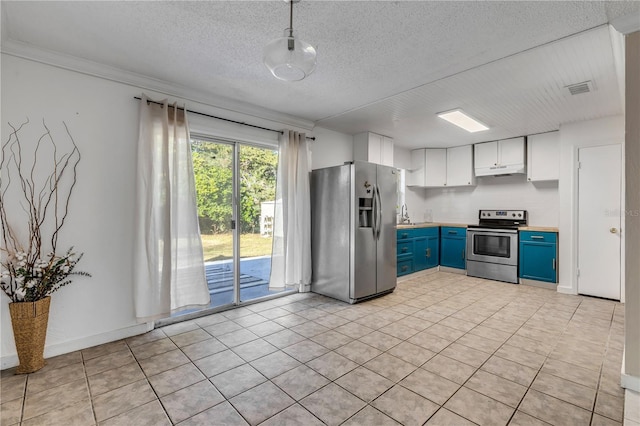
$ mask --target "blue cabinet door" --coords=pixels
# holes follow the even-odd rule
[[[409,256],[398,257],[397,264],[397,276],[401,276],[409,274],[414,272],[413,262],[413,258]]]
[[[425,251],[426,261],[426,267],[430,268],[438,266],[439,262],[439,237],[435,236],[430,236],[432,237],[427,237],[426,252]]]
[[[556,264],[556,252],[557,248],[556,244],[550,243],[541,243],[526,241],[521,241],[519,255],[519,276],[523,278],[553,283],[557,283]]]
[[[440,265],[460,269],[466,269],[466,229],[459,227],[442,227],[441,230],[440,253]]]
[[[413,262],[415,271],[418,271],[426,269],[430,266],[428,265],[427,250],[427,237],[419,237],[414,240],[414,260]]]
[[[466,238],[454,237],[448,237],[443,235],[441,239],[440,265],[453,268],[464,269],[466,268],[465,250],[466,250]]]

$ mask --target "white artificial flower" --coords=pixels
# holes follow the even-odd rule
[[[16,289],[15,293],[17,301],[21,301],[25,299],[24,298],[26,294],[26,290],[22,287]]]

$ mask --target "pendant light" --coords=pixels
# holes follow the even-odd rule
[[[284,36],[271,41],[265,46],[263,60],[265,65],[276,78],[286,81],[298,81],[303,79],[312,73],[315,69],[317,53],[314,47],[307,43],[295,37],[293,29],[293,4],[301,0],[288,0],[290,7],[290,20],[289,27],[284,30]]]

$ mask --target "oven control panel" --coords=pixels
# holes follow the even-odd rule
[[[526,211],[522,210],[480,210],[479,215],[479,219],[499,219],[522,220],[526,220]]]

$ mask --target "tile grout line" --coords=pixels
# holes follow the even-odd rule
[[[89,394],[89,400],[93,418],[94,420],[94,424],[98,426],[97,416],[94,405],[94,400],[92,390],[89,382],[88,375],[85,362],[85,357],[81,349],[80,352],[80,356],[82,360],[82,365],[84,376],[85,381]]]
[[[408,287],[407,295],[412,294],[419,294],[419,297],[425,297],[425,301],[432,302],[426,306],[420,306],[406,305],[412,307],[412,312],[381,327],[377,328],[367,327],[373,330],[357,338],[348,335],[344,335],[350,339],[350,341],[336,348],[331,349],[321,344],[328,352],[298,365],[303,365],[320,374],[322,374],[306,364],[329,353],[333,352],[341,356],[345,356],[336,351],[341,348],[354,342],[358,342],[364,345],[379,349],[367,343],[360,341],[361,338],[376,332],[400,340],[397,344],[383,350],[376,356],[364,362],[356,361],[356,367],[340,376],[332,380],[299,400],[292,398],[294,402],[276,413],[271,415],[268,419],[272,418],[295,405],[300,405],[300,401],[332,383],[333,383],[350,394],[352,393],[335,382],[341,378],[358,368],[363,367],[369,371],[373,371],[364,366],[368,362],[384,354],[397,358],[390,352],[396,347],[404,343],[410,343],[409,339],[418,334],[425,332],[429,335],[436,337],[441,337],[434,334],[429,333],[428,329],[434,325],[438,324],[443,327],[448,327],[459,332],[463,332],[462,336],[450,342],[444,347],[437,352],[433,352],[433,356],[419,365],[406,361],[402,358],[398,358],[406,363],[411,364],[413,368],[411,372],[398,380],[394,380],[390,388],[386,390],[371,401],[368,402],[364,401],[364,406],[349,417],[346,421],[355,416],[370,405],[375,410],[379,410],[370,404],[384,395],[396,386],[399,386],[404,389],[423,398],[421,395],[403,386],[400,382],[413,373],[427,364],[430,360],[439,355],[449,359],[450,357],[441,353],[452,346],[455,343],[471,349],[478,350],[472,346],[468,346],[464,343],[458,343],[460,338],[470,334],[479,338],[495,340],[492,338],[473,333],[480,325],[499,332],[504,332],[504,330],[485,325],[485,322],[490,319],[516,301],[516,293],[510,292],[504,299],[500,299],[495,305],[491,303],[490,296],[486,291],[481,291],[481,284],[477,283],[470,285],[466,283],[462,283],[464,288],[455,287],[455,291],[447,291],[449,282],[445,283],[441,282],[427,290],[419,293],[414,291],[418,287]],[[273,309],[283,309],[289,312],[283,316],[294,315],[298,312],[314,309],[319,309],[324,312],[324,315],[319,317],[314,315],[310,318],[298,315],[305,319],[305,323],[312,323],[324,326],[325,325],[317,321],[327,316],[334,315],[349,321],[337,327],[325,326],[328,329],[317,335],[329,332],[342,333],[335,330],[343,325],[352,324],[359,324],[357,321],[368,316],[375,315],[386,312],[399,314],[403,314],[401,306],[411,300],[412,296],[406,297],[401,296],[392,300],[385,300],[390,303],[381,303],[383,299],[377,299],[378,303],[369,304],[368,309],[364,309],[357,315],[349,315],[352,319],[339,315],[339,311],[346,311],[348,307],[338,310],[326,310],[317,307],[326,304],[319,300],[314,300],[312,304],[303,303],[306,299],[294,300],[292,303],[302,303],[306,305],[307,309],[297,309],[293,312],[283,307],[291,303],[280,304],[258,312],[252,311],[246,315],[235,318],[230,318],[223,315],[225,320],[238,325],[244,330],[255,325],[269,321],[277,323],[283,327],[282,331],[287,330],[294,333],[290,326],[284,326],[276,321],[280,317],[270,318],[260,315],[261,312]],[[458,390],[466,385],[473,376],[494,356],[519,364],[517,361],[513,361],[496,354],[502,348],[515,336],[518,331],[527,325],[532,319],[536,315],[544,308],[546,304],[555,304],[551,297],[540,298],[541,305],[527,317],[526,321],[522,322],[518,328],[513,332],[509,332],[509,337],[505,340],[490,353],[482,350],[485,354],[489,354],[488,358],[477,367],[470,365],[474,368],[474,372],[461,384],[456,383]],[[560,342],[562,336],[572,337],[575,334],[567,334],[567,330],[575,316],[579,313],[584,299],[580,297],[579,302],[573,310],[571,317],[567,320],[554,344],[546,354],[541,364],[537,369],[536,373],[510,417],[511,421],[523,402],[524,398],[543,369],[547,361],[551,359],[557,359],[550,357],[553,352]],[[613,333],[613,326],[616,309],[614,306],[613,312],[608,322],[609,326],[606,344],[605,344],[598,371],[598,379],[596,384],[595,395],[590,415],[592,420],[595,416],[595,408],[600,390],[600,386],[603,379],[606,356],[611,352],[613,354],[618,350],[611,347]],[[466,319],[453,316],[468,309],[470,314],[472,311],[480,312],[483,317],[482,321],[478,323],[473,322],[474,326],[468,330],[463,330],[441,323],[450,317],[460,321],[470,322]],[[443,317],[436,322],[432,322],[413,314],[419,313],[444,302],[441,308],[445,308],[450,313],[443,316],[442,311],[432,310],[431,312]],[[88,389],[93,418],[97,424],[97,416],[95,411],[93,391],[89,383],[84,353],[80,352],[82,359],[82,366],[84,374],[84,382]],[[401,325],[409,328],[416,332],[407,338],[399,338],[397,333],[401,333],[401,330],[397,330],[395,334],[390,334],[393,330],[382,330],[383,328],[397,324],[401,321],[405,321]],[[160,399],[156,391],[151,384],[147,375],[144,371],[137,357],[133,355],[136,364],[141,370],[144,376],[146,382],[151,388],[155,395],[155,399],[159,401],[164,413],[167,418],[171,421],[167,411]],[[249,324],[245,326],[236,322],[236,321],[253,314],[258,315],[266,319],[257,324]],[[219,391],[211,380],[214,376],[210,378],[205,374],[195,365],[195,361],[186,355],[183,348],[190,345],[184,345],[180,347],[175,345],[188,360],[188,364],[193,365],[206,379],[215,389]],[[424,329],[416,328],[405,325],[406,319],[414,318],[432,324]],[[198,330],[202,330],[214,339],[218,339],[204,329],[204,327],[192,320],[196,326],[195,330],[188,330],[169,336],[164,337],[175,344],[173,337],[193,331]],[[27,391],[29,376],[25,380],[25,387],[23,391],[23,401],[20,414],[20,421],[24,421],[24,414],[26,406]],[[223,399],[220,403],[194,414],[190,415],[188,419],[227,401],[242,418],[245,418],[230,402],[231,397],[228,399],[222,394]],[[290,369],[272,378],[265,378],[265,382],[270,383],[288,395],[286,391],[278,386],[273,380],[277,377],[291,370]],[[253,342],[259,340],[268,342],[267,337],[280,331],[276,331],[265,335],[257,335],[255,339],[245,343]],[[439,407],[429,418],[433,417],[453,396],[457,392],[456,390],[442,405],[435,403]],[[296,344],[294,343],[283,347],[275,346],[277,352],[282,352],[286,354],[285,349]],[[303,341],[308,341],[317,344],[313,339],[316,335],[310,336],[302,335]],[[224,343],[220,342],[225,348],[235,354],[234,348],[239,345],[232,347],[226,346]],[[552,373],[548,373],[563,380],[578,384],[572,380],[563,378]],[[133,352],[126,339],[122,339],[131,354]],[[241,357],[244,365],[251,366],[251,362]],[[558,400],[580,408],[584,408],[560,399]],[[513,344],[509,344],[525,352],[527,350]],[[490,399],[495,400],[495,399],[480,392],[478,393]],[[491,315],[484,317],[484,312],[491,311]],[[242,391],[245,392],[260,385],[260,384]],[[356,398],[362,401],[361,397],[351,394]],[[456,283],[465,280],[462,278],[455,281]],[[418,345],[423,351],[428,349]],[[114,367],[104,371],[108,371],[120,367]],[[315,414],[309,413],[315,418],[319,419]],[[355,361],[349,357],[344,357],[353,362]],[[230,370],[226,370],[218,374],[222,374]],[[257,359],[271,355],[267,354]],[[130,411],[138,407],[125,411],[125,413]],[[580,366],[570,363],[577,368]],[[539,340],[528,338],[529,339],[540,342]],[[586,324],[596,326],[599,324],[589,324]],[[447,305],[447,301],[453,302]],[[194,342],[190,344],[196,344],[200,342]],[[554,396],[548,395],[550,397],[556,399]],[[359,325],[366,327],[363,323]],[[429,295],[434,296],[429,299]],[[566,304],[567,308],[571,304]],[[441,377],[439,373],[434,373]],[[398,291],[397,295],[402,294]],[[434,282],[437,280],[433,280],[429,282]],[[468,365],[464,361],[463,364]],[[294,357],[298,362],[300,361]]]

